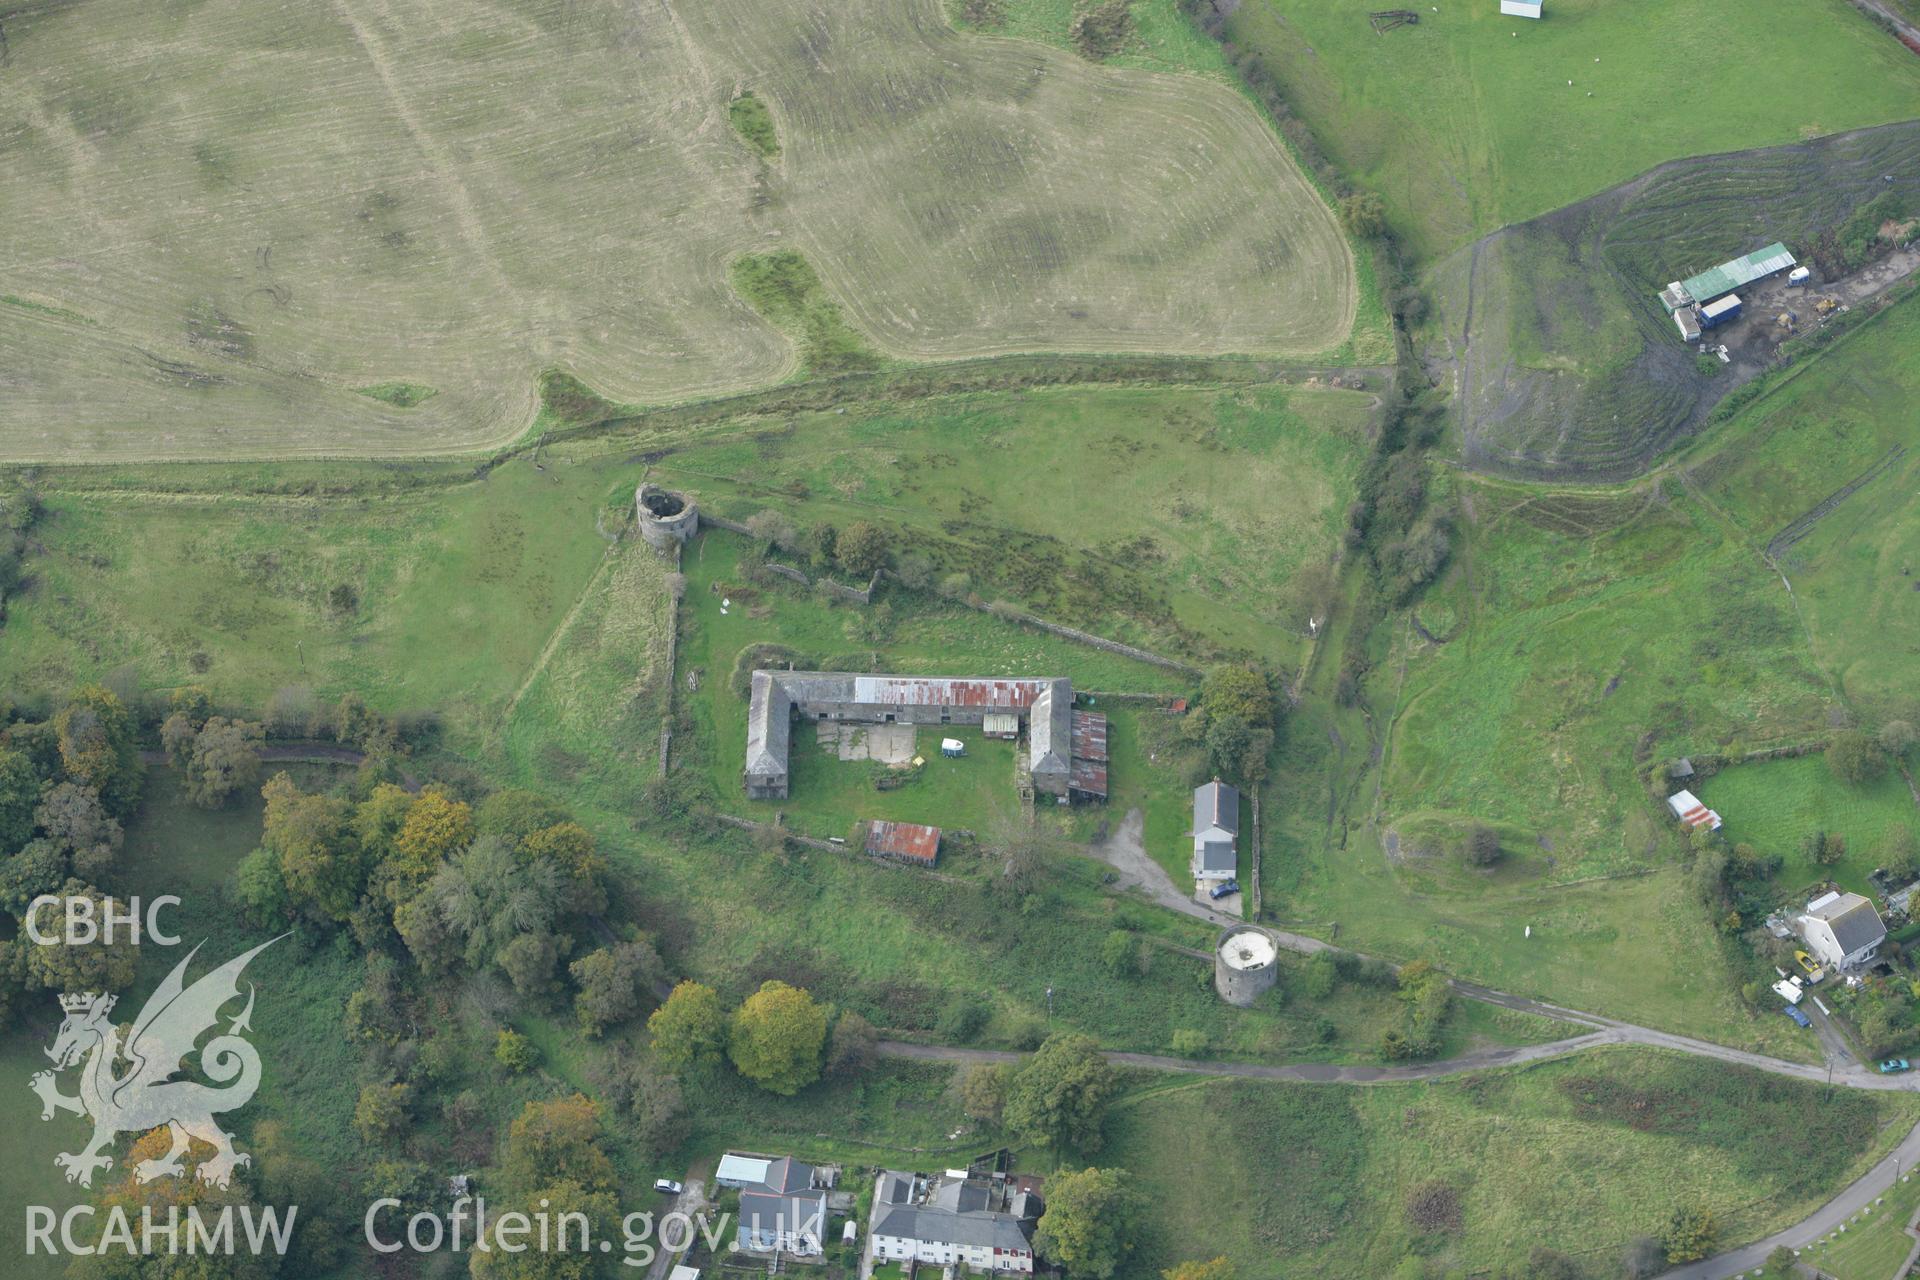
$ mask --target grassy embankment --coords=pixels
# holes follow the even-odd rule
[[[1712,1209],[1728,1245],[1794,1222],[1880,1157],[1920,1114],[1908,1095],[1845,1093],[1648,1051],[1626,1049],[1432,1084],[1337,1090],[1228,1081],[1174,1086],[1122,1104],[1104,1160],[1136,1170],[1152,1205],[1152,1230],[1132,1273],[1144,1276],[1177,1260],[1228,1254],[1244,1276],[1387,1275],[1407,1255],[1422,1256],[1433,1274],[1523,1267],[1534,1244],[1569,1253],[1596,1275],[1613,1274],[1625,1245],[1637,1235],[1658,1234],[1673,1208],[1684,1201]],[[1449,1189],[1458,1207],[1458,1228],[1422,1232],[1407,1221],[1408,1192],[1436,1181]]]

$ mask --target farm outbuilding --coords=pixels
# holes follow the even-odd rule
[[[865,847],[868,854],[930,867],[936,864],[942,832],[938,827],[891,821],[872,821],[868,825]]]
[[[1501,0],[1500,13],[1504,16],[1515,16],[1538,20],[1543,16],[1542,0]]]
[[[1667,801],[1670,811],[1685,826],[1691,829],[1705,825],[1717,832],[1723,825],[1720,815],[1707,807],[1689,790],[1684,789],[1670,796]]]
[[[749,796],[758,799],[786,798],[790,780],[788,757],[791,721],[796,717],[817,722],[922,725],[984,725],[988,715],[1009,716],[1026,726],[1029,774],[1035,790],[1067,801],[1071,763],[1072,685],[1064,678],[949,678],[761,669],[752,674],[748,721],[748,743],[742,781]]]
[[[1700,324],[1703,329],[1710,329],[1736,318],[1740,313],[1744,303],[1738,294],[1727,294],[1711,303],[1703,305],[1698,309]]]
[[[1106,716],[1102,713],[1075,710],[1071,719],[1071,760],[1069,790],[1071,798],[1077,801],[1106,801],[1108,797],[1108,733]]]
[[[1672,309],[1693,305],[1702,307],[1745,286],[1796,266],[1796,258],[1779,241],[1758,250],[1725,262],[1682,281],[1671,283],[1661,293],[1662,303]]]

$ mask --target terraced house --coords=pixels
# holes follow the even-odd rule
[[[1000,1175],[972,1176],[965,1170],[950,1170],[938,1177],[886,1170],[878,1175],[870,1236],[876,1261],[913,1261],[953,1269],[960,1266],[976,1271],[1029,1274],[1034,1270],[1033,1234],[1042,1209],[1037,1180]]]

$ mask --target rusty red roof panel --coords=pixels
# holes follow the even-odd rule
[[[1027,709],[1051,681],[1040,679],[1000,680],[862,676],[855,679],[855,701],[902,706],[940,706]]]
[[[1069,781],[1070,790],[1105,799],[1108,794],[1108,767],[1103,763],[1077,758],[1071,761]]]
[[[1108,760],[1108,744],[1107,719],[1103,713],[1076,711],[1072,712],[1072,756],[1078,759],[1101,762]]]
[[[877,820],[869,823],[866,845],[867,853],[875,855],[901,858],[930,865],[935,864],[942,832],[938,827],[907,823]]]

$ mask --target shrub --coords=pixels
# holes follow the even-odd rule
[[[1477,825],[1470,830],[1466,840],[1466,854],[1468,862],[1475,867],[1489,867],[1496,864],[1503,854],[1498,833],[1485,825]]]
[[[1661,1239],[1668,1264],[1679,1264],[1703,1259],[1712,1253],[1718,1237],[1718,1225],[1714,1214],[1704,1207],[1688,1205],[1676,1208],[1671,1216]]]
[[[1836,735],[1826,752],[1826,759],[1833,776],[1847,785],[1860,786],[1876,779],[1885,768],[1885,758],[1878,744],[1866,734],[1857,730],[1849,730]]]
[[[1207,1049],[1209,1041],[1206,1032],[1196,1029],[1179,1029],[1174,1031],[1171,1042],[1173,1051],[1181,1056],[1198,1057]]]
[[[1102,61],[1121,52],[1133,33],[1133,22],[1126,0],[1103,0],[1098,4],[1080,13],[1072,23],[1071,34],[1082,55],[1096,61]]]
[[[531,1040],[510,1028],[502,1028],[497,1036],[494,1053],[496,1061],[513,1074],[522,1074],[537,1065],[539,1055],[538,1050]]]
[[[1458,1190],[1442,1179],[1430,1179],[1415,1186],[1408,1194],[1404,1212],[1408,1226],[1418,1233],[1458,1233],[1463,1227],[1463,1211]]]
[[[1355,239],[1367,240],[1381,237],[1387,229],[1385,204],[1381,196],[1373,192],[1357,192],[1339,201],[1338,212],[1343,228]]]
[[[1313,1000],[1324,999],[1332,993],[1339,973],[1331,952],[1319,952],[1307,963],[1301,985],[1302,993]]]

